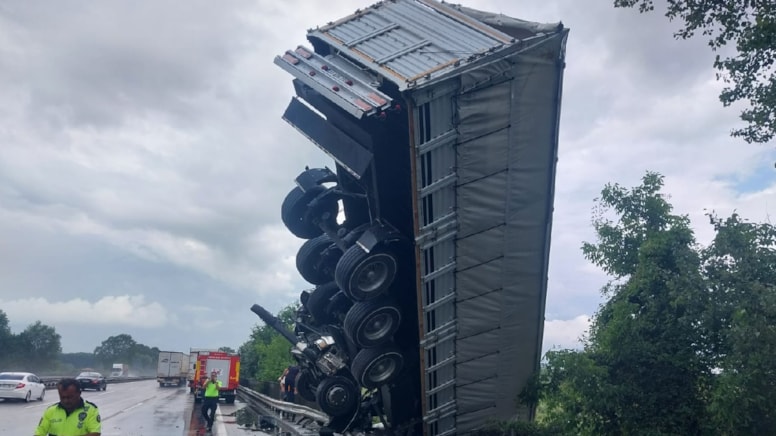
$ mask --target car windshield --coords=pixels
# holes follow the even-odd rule
[[[98,377],[100,376],[99,373],[87,372],[86,372],[79,374],[78,378],[79,377],[87,377],[91,378],[94,377]]]
[[[24,375],[18,374],[0,374],[0,380],[22,380],[24,377]]]

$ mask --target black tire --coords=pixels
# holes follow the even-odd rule
[[[38,398],[39,401],[43,401],[45,396],[46,390],[45,386],[44,388],[41,392],[41,394]]]
[[[350,339],[360,348],[372,348],[388,342],[399,327],[401,320],[401,312],[398,306],[385,298],[361,302],[353,305],[344,318],[343,329]]]
[[[308,282],[315,285],[321,285],[329,282],[333,280],[333,275],[337,262],[343,253],[336,246],[324,253],[327,248],[332,247],[333,243],[332,239],[326,234],[322,234],[305,242],[300,248],[296,257],[296,267],[302,277]]]
[[[390,346],[388,347],[362,349],[353,359],[351,363],[351,372],[361,386],[367,389],[372,389],[391,382],[400,374],[404,364],[404,357],[398,348]]]
[[[29,403],[31,400],[31,391],[28,391],[25,397],[24,402]]]
[[[335,282],[331,282],[326,284],[317,286],[313,292],[310,295],[307,301],[307,308],[314,320],[316,325],[321,325],[326,323],[332,318],[332,314],[329,310],[331,297],[333,297],[339,290]]]
[[[305,400],[311,402],[315,402],[316,400],[314,381],[314,377],[313,377],[306,371],[300,371],[295,381],[298,392],[301,397]]]
[[[235,396],[231,395],[229,396],[225,396],[225,403],[228,404],[234,404],[235,400]]]
[[[335,280],[340,288],[354,301],[364,301],[376,298],[384,293],[391,285],[395,277],[397,269],[397,261],[395,257],[390,251],[383,249],[376,249],[367,254],[359,245],[353,245],[345,252],[337,264],[335,272]]]
[[[308,205],[320,194],[327,189],[318,185],[306,191],[302,191],[298,186],[291,190],[284,200],[281,207],[281,218],[284,223],[290,232],[296,236],[303,239],[310,239],[320,235],[324,232],[316,222],[316,219],[327,219],[335,223],[339,205],[336,201],[328,201],[320,205],[313,210]]]
[[[316,399],[321,410],[325,413],[331,416],[342,416],[353,412],[358,406],[360,399],[359,390],[355,383],[349,379],[341,376],[334,376],[325,379],[319,383],[316,392]]]

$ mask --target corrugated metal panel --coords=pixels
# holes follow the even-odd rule
[[[275,57],[274,63],[282,68],[313,89],[357,118],[367,115],[372,115],[388,107],[391,102],[390,97],[383,93],[364,78],[356,67],[341,60],[336,56],[323,57],[299,45],[295,51],[288,50],[284,55]]]
[[[402,89],[427,78],[432,73],[449,72],[501,47],[513,43],[514,39],[443,4],[421,0],[396,0],[383,2],[327,26],[311,31],[308,35],[320,39],[337,48],[346,55],[363,63],[369,68],[379,72],[387,79],[393,81]]]

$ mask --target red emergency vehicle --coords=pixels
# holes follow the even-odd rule
[[[217,378],[222,384],[219,397],[225,399],[226,403],[234,403],[239,382],[240,358],[238,354],[215,351],[201,351],[197,357],[195,368],[195,376],[193,380],[198,382],[195,391],[195,402],[201,402],[204,392],[202,388],[202,383],[207,379],[214,370],[217,374]]]

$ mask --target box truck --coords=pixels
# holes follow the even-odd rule
[[[182,386],[186,384],[188,377],[188,355],[182,352],[172,351],[160,351],[158,356],[157,377],[157,381],[160,387],[169,386]]]
[[[112,366],[112,370],[110,376],[116,378],[129,377],[129,367],[127,364],[119,363],[114,363]]]

